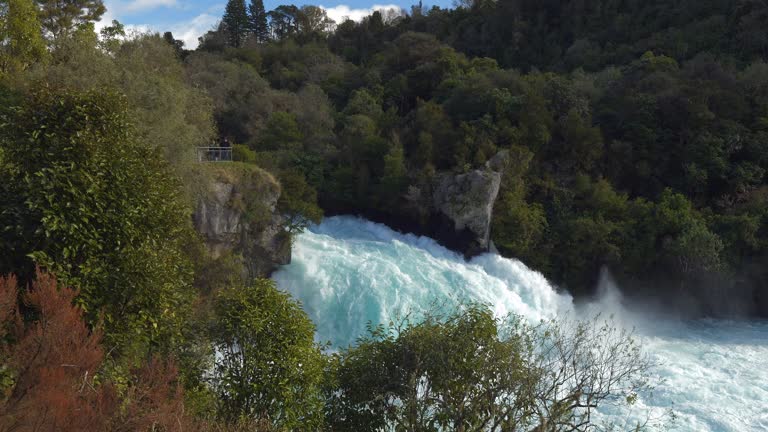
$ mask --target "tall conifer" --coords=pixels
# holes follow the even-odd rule
[[[251,0],[248,10],[249,20],[249,28],[250,32],[257,42],[266,42],[269,38],[269,32],[267,20],[267,15],[264,7],[263,0]]]
[[[68,35],[75,30],[81,25],[98,21],[107,10],[102,0],[36,0],[39,7],[40,19],[47,34],[51,39],[56,40],[61,37]]]
[[[225,13],[222,20],[223,27],[227,38],[227,42],[230,46],[237,47],[242,46],[248,36],[249,30],[249,18],[246,9],[245,0],[229,0],[226,6]]]

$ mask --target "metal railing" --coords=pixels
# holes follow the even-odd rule
[[[197,154],[198,162],[233,162],[233,156],[232,147],[197,147]]]

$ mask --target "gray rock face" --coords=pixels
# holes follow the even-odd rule
[[[491,250],[490,233],[493,208],[499,192],[503,172],[509,164],[509,153],[505,151],[499,153],[486,163],[485,167],[460,174],[450,173],[438,173],[428,188],[411,187],[406,198],[408,205],[423,222],[424,231],[449,248],[460,251],[468,258]]]
[[[233,250],[235,245],[239,244],[242,234],[243,228],[241,224],[241,212],[235,210],[228,205],[234,192],[234,185],[217,181],[211,185],[211,192],[208,197],[199,200],[194,217],[195,227],[203,236],[211,254],[216,258],[228,251]]]
[[[468,231],[470,235],[469,241],[464,250],[465,255],[475,255],[489,250],[490,243],[490,227],[494,204],[498,194],[501,182],[501,174],[490,170],[475,170],[464,174],[456,175],[444,174],[438,175],[435,181],[433,196],[433,206],[436,211],[453,223],[455,232],[460,235]]]
[[[243,207],[253,203],[243,203],[248,199],[254,199],[254,195],[240,189],[247,187],[221,179],[212,182],[208,195],[198,201],[194,219],[195,228],[203,237],[211,255],[217,258],[231,251],[242,256],[248,277],[265,277],[272,273],[278,266],[290,263],[291,257],[290,239],[284,228],[284,218],[275,211],[280,194],[279,186],[259,188],[256,206],[267,213],[266,219],[256,222],[247,221]]]

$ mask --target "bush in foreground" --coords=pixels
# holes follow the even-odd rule
[[[327,390],[327,416],[334,431],[402,430],[407,431],[594,431],[598,425],[595,416],[597,406],[634,403],[638,392],[649,389],[646,375],[651,365],[629,333],[596,320],[568,325],[549,322],[531,328],[516,317],[509,320],[496,319],[486,306],[472,305],[463,310],[447,315],[428,315],[424,321],[414,325],[395,325],[375,327],[355,345],[335,355],[332,383]],[[647,423],[630,425],[631,430],[641,430]]]

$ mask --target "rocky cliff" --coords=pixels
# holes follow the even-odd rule
[[[227,253],[232,252],[241,257],[248,277],[267,277],[279,266],[290,263],[291,257],[290,237],[284,228],[284,219],[276,210],[281,191],[279,183],[268,173],[256,167],[233,164],[227,166],[205,167],[209,172],[207,190],[198,200],[194,217],[194,224],[197,230],[203,237],[210,253],[215,258]]]
[[[485,167],[462,173],[437,173],[429,185],[410,188],[407,200],[412,213],[419,214],[422,221],[422,231],[447,247],[462,252],[465,256],[470,257],[486,252],[490,249],[490,231],[493,208],[500,189],[502,173],[508,163],[509,157],[508,152],[501,152],[486,163]]]

